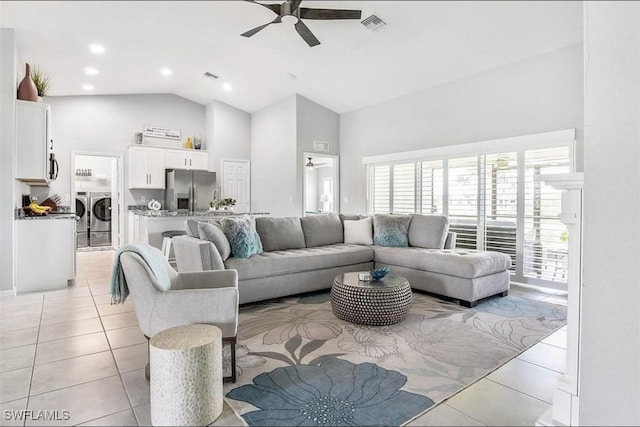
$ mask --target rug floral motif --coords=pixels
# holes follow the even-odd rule
[[[490,299],[470,309],[414,291],[411,311],[403,322],[388,326],[369,326],[352,324],[336,318],[331,309],[329,292],[309,296],[286,298],[241,307],[238,336],[237,363],[238,381],[225,386],[227,402],[250,425],[402,425],[484,376],[566,324],[566,307],[512,296]],[[224,349],[225,367],[229,365],[230,353]]]

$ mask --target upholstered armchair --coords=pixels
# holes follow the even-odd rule
[[[153,254],[163,260],[171,285],[167,288],[161,285],[145,261],[135,252],[122,252],[120,260],[129,291],[134,303],[135,311],[141,330],[148,339],[158,332],[176,326],[199,323],[215,325],[222,330],[223,344],[228,343],[231,347],[231,377],[225,377],[225,382],[235,382],[236,374],[235,352],[238,317],[238,285],[237,272],[233,270],[207,271],[188,273],[178,273],[166,261],[159,250],[154,250]],[[147,379],[149,374],[149,368],[147,364]]]

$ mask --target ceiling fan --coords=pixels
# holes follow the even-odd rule
[[[259,3],[254,0],[245,0],[257,4],[269,9],[278,15],[274,20],[266,24],[259,26],[241,34],[241,36],[250,37],[272,24],[281,23],[283,18],[287,16],[291,16],[297,19],[295,26],[297,32],[310,47],[312,47],[320,44],[320,42],[301,19],[324,20],[347,19],[361,19],[361,10],[325,9],[307,8],[299,7],[302,0],[288,0],[281,4],[265,4]]]
[[[312,157],[307,157],[308,160],[306,164],[305,163],[305,167],[312,168],[319,167],[327,165],[327,163],[315,163],[312,161]]]

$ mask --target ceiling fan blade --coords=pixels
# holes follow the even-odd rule
[[[268,26],[275,23],[281,23],[281,17],[279,16],[272,21],[266,24],[259,26],[248,31],[240,35],[246,37],[250,37],[254,35]]]
[[[244,0],[246,1],[260,5],[271,10],[275,13],[279,15],[281,14],[281,4],[265,4],[259,3],[254,0]]]
[[[344,19],[361,19],[361,10],[349,10],[327,9],[320,9],[300,8],[300,18],[305,19],[325,20]]]
[[[320,42],[313,34],[307,26],[301,20],[297,20],[299,21],[295,24],[295,28],[298,33],[310,47],[313,47],[320,44]]]
[[[299,6],[302,1],[303,0],[292,0],[290,3],[290,13],[294,13],[294,12]]]

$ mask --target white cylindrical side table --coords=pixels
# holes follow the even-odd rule
[[[222,336],[221,330],[217,326],[199,324],[174,327],[160,332],[152,337],[150,343],[150,391],[151,421],[153,426],[202,426],[211,424],[221,414],[223,406]]]

